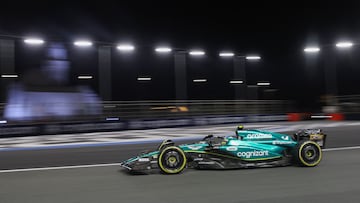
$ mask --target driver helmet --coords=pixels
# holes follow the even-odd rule
[[[244,126],[243,125],[239,125],[237,128],[237,130],[243,130],[244,128]]]
[[[240,131],[244,129],[243,125],[239,125],[238,127],[237,125],[237,128],[235,132],[236,136],[237,139],[241,139],[240,135],[239,137],[239,132],[237,131]]]

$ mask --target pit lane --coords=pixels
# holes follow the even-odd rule
[[[317,202],[337,202],[341,201],[360,202],[360,179],[358,174],[360,170],[360,149],[351,149],[350,150],[330,151],[324,152],[324,158],[318,167],[312,168],[287,167],[260,169],[212,171],[186,170],[180,175],[165,176],[159,175],[131,176],[119,171],[119,167],[114,166],[51,170],[5,173],[0,173],[0,202],[289,202],[302,202],[306,201]],[[59,166],[88,164],[111,163],[118,162],[136,154],[141,150],[153,147],[157,144],[148,144],[144,145],[129,145],[98,147],[89,147],[69,149],[18,151],[2,152],[0,156],[1,164],[1,169]],[[349,126],[338,128],[324,128],[328,135],[327,146],[330,148],[352,146],[360,146],[360,139],[358,135],[358,127]]]

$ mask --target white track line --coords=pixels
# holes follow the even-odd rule
[[[119,163],[111,163],[109,164],[101,164],[83,165],[70,166],[52,167],[34,168],[18,169],[4,170],[0,170],[0,173],[4,173],[19,172],[36,171],[53,170],[69,169],[82,168],[102,167],[113,166],[118,166],[121,164]]]
[[[341,147],[333,148],[323,149],[323,151],[338,151],[349,150],[360,149],[360,146],[354,146],[352,147]]]
[[[82,165],[70,166],[52,167],[34,168],[18,169],[4,170],[0,170],[0,173],[8,173],[19,172],[38,171],[54,170],[69,169],[84,168],[103,167],[114,166],[118,166],[121,164],[119,163],[110,163],[108,164],[100,164]],[[353,150],[360,149],[360,146],[354,146],[352,147],[346,147],[330,148],[322,150],[325,152],[330,151],[336,151]]]

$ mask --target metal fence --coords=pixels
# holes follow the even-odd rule
[[[339,105],[340,109],[341,112],[346,113],[360,113],[360,95],[346,95],[342,96],[338,96],[336,97],[338,105]]]
[[[236,115],[263,114],[272,114],[285,113],[290,111],[290,102],[277,100],[241,100],[192,100],[190,101],[146,101],[118,102],[105,102],[103,105],[103,115],[107,116],[120,117],[125,119],[152,118],[169,118],[187,116],[206,116],[229,115],[233,114]]]
[[[21,122],[60,122],[64,121],[68,122],[75,121],[88,121],[115,120],[160,119],[168,119],[185,117],[206,116],[239,115],[279,114],[291,112],[291,102],[279,100],[188,100],[184,101],[121,101],[103,102],[99,105],[101,114],[92,115],[85,113],[92,109],[84,109],[83,113],[76,114],[73,116],[60,117],[55,115],[47,114],[44,116],[38,116],[17,121],[16,123]],[[0,104],[0,115],[4,115],[4,111],[6,104]],[[27,109],[39,108],[33,104],[25,107]],[[49,104],[46,106],[57,105],[59,104]],[[80,105],[75,103],[72,105]],[[82,106],[86,106],[83,103]],[[12,122],[10,119],[8,122]]]

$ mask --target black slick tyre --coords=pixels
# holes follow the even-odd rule
[[[178,147],[174,146],[168,146],[161,150],[159,154],[158,160],[158,164],[161,171],[162,172],[166,174],[177,174],[184,170],[187,161],[185,153]]]
[[[315,142],[307,140],[306,141],[304,140],[305,141],[300,141],[296,147],[294,153],[295,161],[298,165],[308,167],[313,167],[319,164],[322,158],[322,151],[320,146]]]

